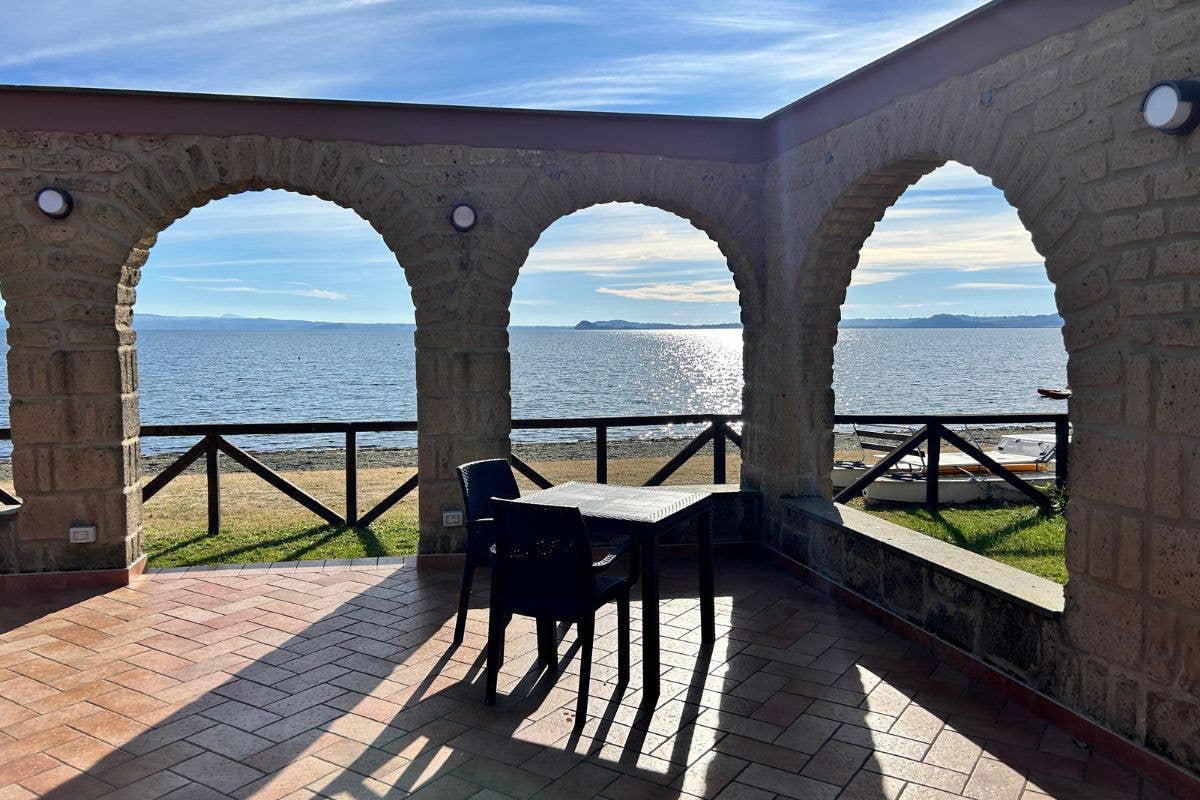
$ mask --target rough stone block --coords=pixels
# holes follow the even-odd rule
[[[880,568],[881,576],[882,599],[889,608],[909,618],[917,618],[925,602],[924,588],[926,583],[925,570],[918,562],[906,558],[889,557],[885,555]]]
[[[1088,431],[1078,431],[1072,443],[1071,466],[1073,495],[1093,499],[1099,502],[1115,504],[1132,509],[1144,509],[1146,502],[1146,480],[1148,472],[1148,447],[1144,441],[1117,438]],[[1112,470],[1114,463],[1124,463],[1126,470]]]
[[[1178,659],[1180,654],[1179,639],[1179,618],[1175,613],[1151,606],[1147,608],[1146,616],[1145,669],[1150,678],[1162,684],[1171,684],[1178,669]]]
[[[1184,474],[1183,449],[1179,440],[1157,440],[1154,446],[1154,462],[1155,472],[1152,484],[1151,507],[1155,515],[1174,519],[1180,516],[1183,500],[1184,486]]]
[[[1157,247],[1154,273],[1159,276],[1174,275],[1200,275],[1200,241],[1194,240],[1173,242]]]
[[[1132,590],[1142,589],[1143,546],[1145,538],[1145,522],[1140,517],[1124,516],[1121,521],[1117,554],[1117,580],[1121,587]]]
[[[1117,520],[1115,516],[1101,509],[1094,509],[1090,515],[1090,524],[1088,532],[1088,573],[1099,581],[1108,581],[1113,577],[1115,570],[1115,561],[1117,546]]]
[[[1143,94],[1151,83],[1151,72],[1149,64],[1135,64],[1124,69],[1102,75],[1096,82],[1093,88],[1094,97],[1100,106],[1107,107],[1133,97],[1137,97]]]
[[[1200,609],[1200,532],[1194,529],[1158,523],[1152,525],[1149,553],[1148,588],[1151,595],[1169,603],[1191,609]]]
[[[1186,285],[1180,281],[1148,283],[1134,286],[1121,287],[1118,294],[1121,314],[1128,316],[1164,315],[1178,313],[1186,309]]]
[[[1141,4],[1132,4],[1125,7],[1109,12],[1086,26],[1085,33],[1089,42],[1094,42],[1108,37],[1143,25],[1146,17],[1146,7]]]
[[[1073,576],[1066,589],[1067,606],[1064,616],[1064,624],[1068,641],[1082,651],[1129,668],[1136,668],[1140,662],[1144,631],[1141,605],[1132,601],[1129,596],[1111,587],[1097,584],[1090,580]]]
[[[1156,53],[1164,51],[1183,43],[1193,42],[1200,38],[1200,10],[1194,9],[1189,9],[1170,16],[1152,25],[1150,42],[1152,51]]]
[[[1183,689],[1189,692],[1193,697],[1200,698],[1200,617],[1191,614],[1180,626],[1182,637],[1180,644],[1182,663],[1180,683]]]
[[[1164,357],[1159,358],[1159,395],[1155,413],[1155,423],[1162,432],[1194,436],[1200,436],[1200,416],[1196,412],[1196,400],[1200,395],[1200,356],[1184,357]]]
[[[1015,670],[1028,678],[1041,664],[1041,629],[1038,618],[1031,612],[999,596],[989,596],[984,600],[980,647],[983,656]]]
[[[1146,188],[1147,180],[1145,176],[1137,176],[1100,182],[1089,190],[1088,205],[1092,211],[1104,212],[1146,205],[1148,199]]]
[[[1048,98],[1037,104],[1034,109],[1033,130],[1040,133],[1053,130],[1082,115],[1086,109],[1086,105],[1082,92],[1074,92]]]
[[[1200,730],[1200,703],[1172,696],[1167,692],[1150,692],[1147,697],[1146,743],[1149,747],[1191,769],[1200,771],[1200,738],[1195,733]]]
[[[1107,709],[1108,701],[1108,693],[1109,671],[1105,663],[1097,659],[1084,657],[1080,661],[1081,695],[1080,699],[1083,711],[1091,716],[1101,718]]]
[[[1149,131],[1121,140],[1115,147],[1109,161],[1110,168],[1114,171],[1144,167],[1179,155],[1181,151],[1181,144],[1175,140],[1179,137],[1164,136],[1157,131]]]
[[[925,627],[931,632],[945,640],[969,652],[975,652],[979,619],[974,610],[934,601],[927,610],[925,617]]]
[[[1106,247],[1114,247],[1136,241],[1159,238],[1165,233],[1165,224],[1163,210],[1155,208],[1142,211],[1136,213],[1109,217],[1104,220],[1101,229],[1101,243]]]

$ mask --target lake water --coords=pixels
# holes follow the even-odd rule
[[[415,419],[414,348],[410,331],[330,330],[269,332],[197,332],[143,331],[138,336],[142,423],[176,423]],[[573,417],[701,412],[739,413],[741,404],[741,331],[591,331],[518,329],[511,332],[513,414],[517,417]],[[1065,404],[1040,399],[1036,387],[1066,385],[1066,356],[1058,329],[847,329],[840,332],[836,353],[836,408],[843,413],[1055,412],[1065,410]],[[341,437],[252,437],[238,441],[255,449],[341,445]],[[413,434],[363,434],[362,446],[410,446],[416,441]],[[590,431],[515,431],[514,440],[591,438]],[[178,451],[194,440],[144,439],[145,452]],[[612,438],[688,433],[658,428],[611,431]]]

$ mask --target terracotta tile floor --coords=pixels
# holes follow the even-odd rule
[[[0,800],[35,797],[206,800],[210,798],[676,798],[952,798],[1155,798],[1164,796],[1120,766],[1090,752],[1045,722],[980,690],[957,673],[784,574],[751,560],[721,558],[717,572],[718,642],[710,658],[700,656],[693,566],[668,562],[664,574],[662,699],[652,715],[639,713],[638,668],[624,693],[616,688],[615,611],[600,621],[589,719],[575,726],[576,650],[572,631],[560,643],[563,672],[556,680],[536,671],[534,626],[518,617],[509,628],[499,707],[481,705],[485,610],[473,608],[466,643],[450,646],[458,575],[401,565],[282,565],[153,574],[124,589],[90,597],[5,599],[0,621],[0,706]]]

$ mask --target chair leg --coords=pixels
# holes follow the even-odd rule
[[[503,645],[505,630],[505,615],[503,611],[497,608],[494,601],[489,611],[489,629],[485,676],[485,705],[491,706],[496,704],[498,675],[503,657]]]
[[[465,630],[465,626],[471,595],[475,565],[469,552],[466,556],[456,623],[453,643],[457,645],[463,641]]]
[[[593,652],[595,619],[593,611],[591,616],[581,619],[578,624],[578,632],[581,648],[580,674],[576,713],[576,723],[582,723],[586,718],[589,698],[591,666]]]
[[[628,684],[630,677],[630,597],[628,590],[617,598],[618,609],[618,647],[619,669],[619,684],[623,686]]]
[[[537,618],[538,661],[552,672],[557,671],[557,641],[555,633],[556,628],[554,619],[547,617]]]

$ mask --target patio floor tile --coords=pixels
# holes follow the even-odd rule
[[[959,798],[1110,798],[1124,800],[1167,797],[1124,766],[1094,754],[1028,710],[994,699],[957,672],[837,603],[753,558],[721,558],[717,573],[717,641],[710,652],[701,648],[694,572],[685,561],[664,566],[662,614],[663,689],[655,709],[641,709],[640,603],[634,594],[633,676],[627,687],[616,685],[615,611],[599,618],[588,718],[574,720],[579,652],[573,628],[559,627],[559,675],[537,670],[532,621],[515,618],[509,629],[497,707],[482,706],[487,576],[479,576],[464,643],[452,646],[459,575],[452,571],[416,571],[412,559],[319,562],[242,568],[155,572],[108,594],[23,597],[0,618],[0,800],[120,798],[185,800],[301,798],[656,798],[904,800]]]

